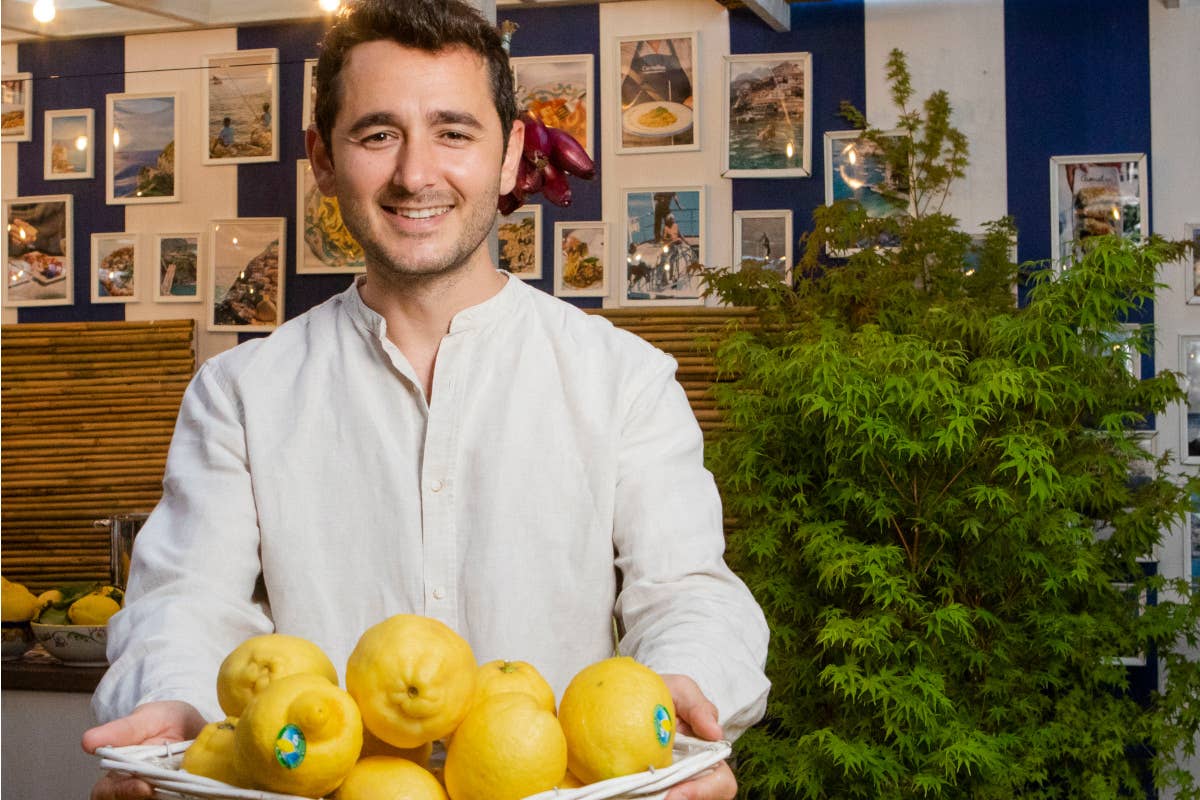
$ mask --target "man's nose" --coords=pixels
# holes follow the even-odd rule
[[[424,136],[410,136],[405,139],[402,146],[398,148],[391,182],[407,194],[416,194],[434,183],[435,167],[431,144]]]

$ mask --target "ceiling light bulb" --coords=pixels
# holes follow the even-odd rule
[[[56,14],[56,9],[53,0],[37,0],[34,5],[32,14],[36,20],[41,23],[48,23],[54,19]]]
[[[321,9],[327,12],[333,12],[338,10],[340,4],[340,0],[318,0],[318,4]]]

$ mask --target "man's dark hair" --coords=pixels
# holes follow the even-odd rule
[[[488,66],[493,101],[500,119],[505,144],[517,114],[512,74],[499,31],[475,8],[459,0],[352,0],[339,13],[335,22],[323,39],[316,72],[316,97],[315,120],[318,131],[327,147],[331,149],[331,136],[341,101],[339,77],[349,52],[354,46],[372,41],[389,40],[405,46],[433,53],[455,46],[465,47],[482,58]]]

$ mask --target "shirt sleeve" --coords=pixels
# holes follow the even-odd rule
[[[689,675],[717,707],[726,738],[734,739],[763,716],[770,684],[764,672],[769,631],[762,611],[745,585],[725,564],[722,508],[715,482],[703,463],[703,437],[682,387],[674,378],[675,361],[660,352],[651,375],[631,399],[619,446],[614,538],[621,582],[615,610],[622,633],[619,650],[660,672]]]
[[[256,592],[260,571],[258,523],[249,472],[241,411],[218,364],[211,361],[202,366],[185,393],[168,454],[162,498],[135,539],[125,608],[110,620],[108,654],[111,664],[92,699],[93,711],[101,722],[129,714],[138,704],[159,700],[181,700],[192,704],[208,719],[224,718],[216,699],[216,678],[221,661],[241,640],[274,630],[268,609]]]

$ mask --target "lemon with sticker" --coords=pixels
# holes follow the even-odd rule
[[[585,784],[671,765],[675,729],[675,707],[666,683],[656,672],[629,657],[613,657],[592,664],[577,673],[564,691],[560,700],[558,716],[567,741],[570,771]]]

